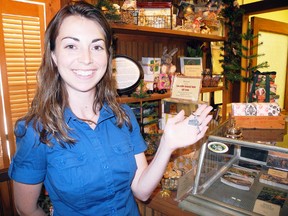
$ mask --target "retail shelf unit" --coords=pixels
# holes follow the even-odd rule
[[[115,23],[110,23],[113,30],[115,49],[116,54],[126,55],[132,58],[137,61],[141,61],[142,57],[161,57],[163,51],[163,47],[168,47],[168,51],[173,49],[177,47],[178,51],[173,59],[173,64],[175,64],[177,68],[180,68],[180,56],[186,56],[187,50],[187,44],[195,41],[195,43],[203,42],[208,44],[213,41],[224,41],[225,37],[214,35],[199,34],[185,31],[166,29],[155,28],[143,26],[131,25]],[[222,118],[224,121],[226,117],[227,97],[227,92],[226,87],[220,86],[218,87],[204,87],[201,89],[201,93],[211,93],[217,91],[222,91]],[[203,54],[203,68],[206,68],[207,56]]]
[[[216,129],[208,136],[207,140],[201,147],[194,184],[189,186],[191,191],[186,194],[179,203],[180,208],[201,215],[213,215],[217,216],[228,215],[260,215],[252,211],[253,210],[257,197],[264,187],[273,188],[282,192],[288,192],[287,190],[261,183],[259,179],[262,173],[268,173],[267,156],[269,151],[285,153],[288,154],[288,146],[286,141],[287,135],[287,121],[286,124],[286,129],[275,129],[271,131],[270,129],[255,129],[251,130],[247,129],[243,129],[243,139],[232,139],[225,136],[228,125],[228,120]],[[254,182],[250,190],[242,190],[225,184],[221,182],[221,178],[226,171],[234,164],[239,164],[239,160],[242,163],[251,163],[259,167],[260,172],[254,180]],[[225,153],[215,153],[208,148],[210,142],[220,142],[225,144],[230,149]],[[288,215],[288,201],[287,198],[279,213],[280,216]],[[260,130],[262,140],[255,141],[255,134],[259,134]],[[280,136],[275,136],[276,132]]]

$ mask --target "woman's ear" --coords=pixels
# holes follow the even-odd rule
[[[56,52],[51,52],[51,55],[52,59],[56,66],[57,66],[57,59],[55,53]]]

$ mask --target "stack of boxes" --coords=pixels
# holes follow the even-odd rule
[[[152,91],[157,87],[159,78],[161,62],[161,58],[146,57],[142,57],[142,66],[144,74],[144,80],[147,90],[151,90]]]

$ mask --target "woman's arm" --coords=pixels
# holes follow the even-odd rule
[[[200,127],[187,123],[195,117],[191,115],[186,119],[184,115],[184,111],[179,112],[175,117],[168,120],[166,125],[157,151],[152,161],[148,167],[144,153],[139,154],[135,156],[138,168],[132,183],[132,190],[135,196],[139,199],[144,201],[148,199],[152,193],[159,183],[165,171],[171,155],[173,151],[179,148],[186,147],[195,143],[202,138],[205,134],[208,128],[207,124],[209,123],[213,116],[208,115],[212,108],[212,107],[206,105],[202,105],[195,111],[194,115],[196,115],[199,122]]]
[[[38,200],[42,187],[42,183],[30,185],[29,184],[25,184],[14,181],[13,182],[13,186],[14,200],[17,212],[22,216],[46,216],[45,212],[37,204]]]

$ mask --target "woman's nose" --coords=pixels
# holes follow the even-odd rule
[[[83,50],[80,55],[79,58],[79,62],[86,64],[88,64],[92,63],[92,58],[91,53],[89,49],[85,49],[87,50]]]

